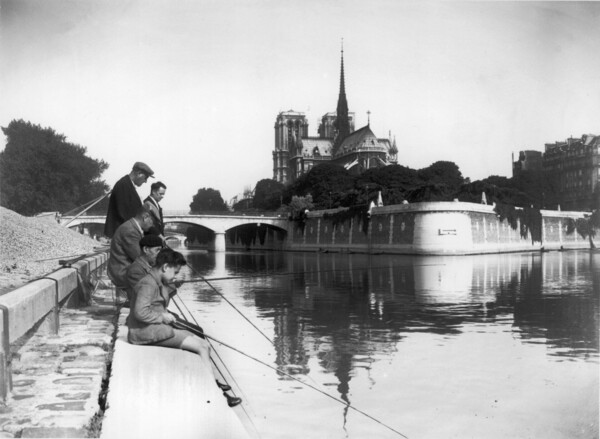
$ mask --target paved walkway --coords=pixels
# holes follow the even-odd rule
[[[106,410],[102,428],[101,438],[110,439],[124,437],[129,439],[176,438],[181,439],[250,438],[249,434],[241,422],[237,414],[241,407],[229,408],[225,399],[216,385],[213,375],[207,372],[196,354],[180,350],[149,346],[135,346],[126,342],[127,327],[123,325],[128,311],[124,308],[120,317],[119,331],[115,346]]]
[[[62,309],[60,313],[60,327],[58,335],[51,334],[46,324],[42,324],[33,336],[21,340],[12,346],[13,356],[12,366],[13,389],[5,407],[0,407],[0,437],[87,437],[88,427],[100,409],[99,397],[111,351],[117,313],[110,289],[98,289],[93,297],[95,303],[91,306],[75,309]]]

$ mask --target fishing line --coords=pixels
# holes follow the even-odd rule
[[[240,279],[245,279],[276,276],[284,276],[300,274],[316,274],[321,273],[344,272],[360,270],[377,270],[393,268],[388,266],[381,266],[379,267],[364,267],[344,269],[320,270],[296,272],[267,273],[263,273],[252,275],[238,276],[234,276],[215,278],[185,279],[177,282],[184,283],[191,283],[209,281],[216,281]],[[423,264],[421,265],[413,265],[409,268],[415,267],[428,266],[443,266],[447,264]]]
[[[383,422],[363,411],[346,402],[331,395],[326,392],[299,379],[265,362],[242,351],[214,337],[204,333],[204,337],[222,345],[263,365],[275,371],[280,374],[292,379],[324,395],[337,402],[342,404],[351,409],[365,416],[390,430],[395,433],[407,439],[408,437]],[[186,323],[180,321],[179,324],[185,328]]]
[[[247,399],[246,395],[241,391],[241,388],[237,381],[217,351],[211,344],[208,338],[206,340],[211,347],[211,353],[210,357],[211,361],[220,374],[223,375],[212,355],[215,354],[230,379],[235,385],[240,391],[245,400]],[[193,315],[183,300],[183,299],[176,295],[171,299],[183,317],[184,320],[189,324],[188,319],[177,302],[176,299],[181,303],[194,322],[197,328],[201,328]],[[177,318],[177,322],[186,329],[198,336],[203,335],[204,333],[195,328],[187,327],[178,316],[174,316]],[[258,430],[244,404],[241,407],[253,428],[257,436],[261,437]],[[235,391],[231,389],[231,390],[235,397]]]
[[[211,284],[202,276],[200,274],[195,268],[190,265],[187,266],[200,278],[200,280],[205,282],[212,290],[222,298],[250,324],[266,339],[274,346],[274,342],[237,308],[237,307]],[[169,245],[165,243],[165,246],[173,250]]]

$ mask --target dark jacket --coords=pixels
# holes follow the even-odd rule
[[[151,272],[140,280],[135,286],[130,308],[131,310],[127,320],[128,330],[128,341],[133,344],[150,344],[170,338],[174,336],[173,328],[169,325],[163,323],[162,314],[166,312],[170,301],[170,297],[176,293],[176,289],[172,287],[164,285],[159,277],[155,272]]]
[[[127,287],[126,272],[128,268],[141,253],[141,249],[139,243],[144,234],[134,218],[131,218],[119,227],[115,233],[110,246],[110,256],[107,265],[107,272],[110,279],[119,287]]]
[[[164,224],[162,208],[160,206],[153,198],[152,200],[150,195],[144,201],[144,206],[146,206],[150,212],[151,217],[153,222],[153,226],[149,232],[158,235],[164,235]]]
[[[133,293],[133,289],[142,278],[149,274],[152,268],[143,255],[139,255],[134,261],[126,270],[126,292],[129,300],[131,301]]]
[[[132,181],[128,174],[116,182],[111,192],[105,224],[104,233],[107,237],[112,238],[118,227],[130,218],[134,217],[138,209],[142,206],[142,202]]]

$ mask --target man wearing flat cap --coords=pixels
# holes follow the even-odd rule
[[[133,167],[130,173],[119,179],[113,188],[110,196],[107,214],[104,229],[104,233],[107,237],[112,238],[117,228],[126,221],[135,216],[138,209],[142,206],[142,202],[136,190],[135,186],[140,186],[146,182],[149,177],[153,177],[154,172],[148,165],[142,162],[136,162]]]

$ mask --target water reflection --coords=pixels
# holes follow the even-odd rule
[[[188,258],[201,274],[208,277],[249,276],[240,283],[239,291],[245,301],[252,302],[260,318],[273,321],[276,365],[290,373],[309,374],[309,360],[316,357],[320,367],[335,376],[340,397],[349,402],[349,383],[359,369],[369,370],[376,358],[395,352],[404,338],[418,332],[456,337],[466,330],[488,331],[495,330],[507,331],[523,343],[545,344],[550,359],[598,361],[599,324],[598,317],[600,282],[600,254],[587,251],[563,252],[447,257],[381,256],[308,253],[232,253],[213,255],[190,254]],[[206,288],[200,300],[221,300]]]

